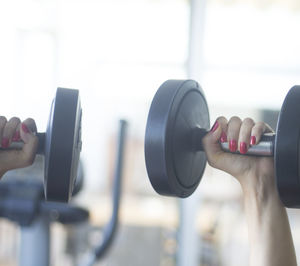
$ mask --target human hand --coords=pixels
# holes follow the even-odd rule
[[[208,162],[211,166],[224,171],[235,177],[240,183],[245,194],[246,193],[253,192],[263,197],[271,192],[277,193],[274,178],[275,175],[274,170],[273,158],[267,157],[263,157],[247,156],[225,152],[221,149],[220,142],[229,142],[229,147],[232,152],[239,150],[241,154],[246,153],[250,145],[256,145],[260,140],[263,133],[274,132],[267,124],[261,122],[255,123],[252,119],[248,118],[242,121],[239,117],[232,117],[228,122],[226,118],[220,116],[216,121],[212,129],[203,139],[203,145],[207,156]]]
[[[9,170],[26,167],[33,163],[38,146],[38,139],[35,135],[37,130],[36,125],[34,120],[29,118],[21,123],[20,119],[16,117],[11,118],[8,122],[4,116],[0,116],[0,141],[2,149],[0,151],[0,178]],[[8,149],[12,141],[23,141],[25,146],[20,150]]]

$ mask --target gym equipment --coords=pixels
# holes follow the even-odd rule
[[[42,162],[41,156],[37,156],[37,159],[31,167],[31,172],[26,169],[17,169],[9,172],[9,176],[6,176],[0,183],[0,217],[4,217],[20,225],[20,229],[19,266],[50,266],[50,239],[51,241],[50,229],[51,223],[56,222],[65,225],[79,225],[88,222],[89,215],[88,211],[75,205],[58,202],[46,202],[43,193],[43,185],[39,177],[41,176],[40,169]],[[89,252],[80,265],[89,266],[94,265],[99,259],[103,258],[113,243],[114,237],[116,233],[118,224],[123,171],[123,162],[127,122],[121,119],[119,129],[118,143],[116,149],[115,171],[113,188],[112,203],[112,214],[109,221],[102,231],[101,243]],[[74,191],[78,192],[82,187],[82,181],[84,178],[84,171],[80,162]],[[32,176],[24,178],[24,173]],[[22,179],[20,173],[23,172]]]
[[[126,120],[120,120],[119,133],[118,139],[116,156],[115,160],[116,160],[113,184],[112,203],[113,201],[112,207],[112,211],[110,219],[107,225],[103,229],[103,236],[99,245],[95,247],[93,252],[87,256],[82,265],[87,266],[93,266],[99,259],[103,258],[108,251],[112,244],[115,237],[118,225],[120,204],[121,194],[122,181],[123,169],[124,158],[125,144],[125,140],[127,128],[127,124]]]
[[[168,80],[162,84],[154,96],[150,109],[147,122],[145,138],[145,156],[147,172],[152,186],[159,194],[171,196],[186,197],[192,194],[197,187],[202,177],[206,164],[206,158],[202,144],[202,138],[208,131],[210,127],[208,106],[203,91],[195,80]],[[299,134],[300,128],[299,124],[300,104],[300,86],[294,86],[288,93],[283,103],[279,117],[276,134],[265,134],[257,145],[251,146],[245,155],[260,156],[274,156],[274,161],[277,186],[281,200],[286,207],[300,208],[299,145],[300,138]],[[228,143],[221,143],[222,149],[229,152]]]
[[[20,226],[19,259],[19,266],[50,266],[50,244],[51,238],[50,229],[52,222],[57,222],[64,225],[77,225],[88,221],[89,215],[88,211],[75,205],[57,202],[50,202],[45,201],[43,183],[41,178],[44,174],[40,171],[43,160],[42,155],[37,157],[30,171],[24,171],[21,179],[19,174],[24,169],[13,170],[9,172],[9,176],[0,182],[0,216],[10,220]],[[78,169],[78,173],[77,180],[82,180],[84,175],[82,166],[80,162]],[[79,192],[80,187],[77,188]]]
[[[45,162],[44,165],[44,191],[46,200],[65,202],[68,202],[71,197],[77,174],[78,164],[82,145],[81,138],[81,119],[82,113],[79,95],[79,91],[71,89],[58,88],[54,99],[52,102],[46,133],[38,133],[36,134],[39,140],[37,154],[44,155]],[[13,142],[8,149],[20,149],[24,145],[20,142]]]
[[[147,171],[152,185],[159,194],[186,197],[193,193],[199,183],[205,168],[206,162],[206,157],[204,152],[195,152],[190,141],[191,134],[191,129],[198,127],[203,128],[208,130],[210,126],[208,108],[203,92],[196,82],[190,81],[185,82],[174,80],[169,80],[162,85],[157,92],[152,102],[149,113],[146,127],[145,146],[145,155]]]

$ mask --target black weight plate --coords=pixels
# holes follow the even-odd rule
[[[79,95],[79,91],[70,89],[58,88],[56,94],[56,96],[52,103],[47,129],[45,141],[45,166],[44,185],[45,195],[47,200],[64,202],[68,202],[71,196],[76,179],[80,153],[81,149],[81,114],[82,114]]]
[[[299,147],[300,137],[300,86],[295,86],[290,89],[287,95],[282,106],[279,117],[278,122],[275,143],[275,150],[274,154],[276,175],[277,186],[282,203],[287,207],[298,208],[300,207],[300,182],[299,169],[300,163],[299,161],[300,157],[299,153],[300,151]]]
[[[204,152],[195,150],[192,146],[192,133],[194,128],[199,128],[209,129],[209,115],[208,108],[204,94],[197,82],[190,80],[168,80],[159,88],[152,102],[149,113],[147,122],[145,138],[145,158],[148,175],[153,188],[160,194],[165,195],[183,197],[187,197],[192,194],[197,187],[203,174],[206,164],[206,157]]]

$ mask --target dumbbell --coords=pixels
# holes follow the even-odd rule
[[[192,80],[168,80],[161,85],[154,97],[148,115],[145,137],[145,159],[148,176],[153,187],[159,194],[184,198],[190,196],[196,189],[203,175],[207,159],[202,144],[202,138],[209,132],[210,124],[208,105],[203,91],[197,82]],[[300,208],[300,168],[299,159],[300,125],[299,121],[300,109],[300,86],[294,86],[288,93],[283,103],[279,116],[276,134],[265,134],[257,145],[251,146],[245,156],[273,156],[278,191],[282,202],[287,207]],[[228,143],[221,143],[222,149],[229,152]]]
[[[81,121],[82,111],[80,102],[79,91],[72,89],[58,88],[55,97],[52,102],[46,132],[35,134],[38,138],[38,145],[37,154],[44,155],[44,191],[46,200],[66,202],[71,198],[77,175],[80,153],[82,145],[81,138]],[[25,145],[21,142],[12,142],[9,149],[21,149]]]

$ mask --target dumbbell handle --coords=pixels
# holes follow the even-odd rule
[[[274,153],[275,133],[269,133],[261,136],[260,142],[255,145],[249,147],[246,153],[241,155],[265,156],[269,156],[271,157],[275,154]],[[204,151],[204,149],[202,145],[202,139],[208,132],[207,130],[200,128],[195,128],[193,131],[192,142],[193,148],[194,148],[199,151]],[[220,143],[222,150],[226,151],[231,153],[228,142],[224,142],[226,143]],[[233,153],[240,154],[238,150],[237,151]]]
[[[44,154],[45,136],[47,135],[44,133],[36,133],[36,137],[37,136],[39,141],[38,144],[37,154]],[[24,144],[22,141],[17,141],[19,142],[11,142],[10,146],[8,148],[4,149],[5,148],[0,148],[0,150],[15,150],[15,149],[19,150],[23,148]]]
[[[262,136],[259,143],[255,145],[249,147],[245,155],[262,156],[273,156],[274,154],[274,144],[275,134],[271,135],[262,135]],[[229,149],[229,143],[227,142],[223,143],[221,143],[221,146],[223,150],[227,152],[231,152]],[[240,154],[238,150],[237,152],[234,153]]]

